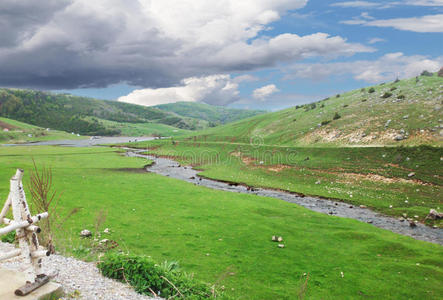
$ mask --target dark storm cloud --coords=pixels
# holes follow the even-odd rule
[[[272,66],[281,61],[289,61],[303,58],[312,54],[323,56],[349,55],[373,50],[362,45],[348,43],[342,38],[319,34],[301,37],[294,34],[284,34],[268,39],[257,39],[258,34],[268,24],[278,19],[281,13],[306,5],[306,0],[294,0],[264,1],[244,0],[241,4],[234,0],[221,0],[213,5],[203,0],[146,0],[142,1],[112,0],[68,0],[24,1],[2,0],[0,4],[0,20],[2,33],[0,37],[0,86],[30,87],[48,89],[70,89],[82,87],[105,87],[111,84],[123,82],[133,85],[148,87],[164,87],[178,84],[184,77],[201,76]]]

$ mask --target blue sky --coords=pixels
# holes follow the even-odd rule
[[[40,18],[28,21],[23,7],[19,7],[25,21],[16,26],[14,8],[0,3],[0,14],[7,17],[5,23],[10,26],[11,35],[0,39],[0,62],[5,69],[0,78],[0,85],[5,86],[33,88],[146,105],[184,101],[197,101],[234,107],[274,110],[321,99],[334,94],[386,81],[418,75],[423,70],[437,71],[443,64],[443,0],[388,1],[242,0],[222,0],[213,2],[202,0],[154,0],[110,1],[48,1],[47,7],[27,7]]]

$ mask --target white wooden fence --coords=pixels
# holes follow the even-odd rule
[[[49,277],[42,273],[42,257],[50,255],[49,251],[39,249],[39,244],[37,236],[41,229],[35,224],[42,219],[48,217],[48,213],[46,212],[33,216],[31,216],[26,199],[22,181],[24,170],[18,169],[16,173],[10,180],[10,192],[6,201],[0,213],[0,224],[5,224],[5,227],[0,228],[0,236],[11,232],[15,230],[19,245],[19,248],[7,253],[0,253],[0,261],[10,259],[21,255],[23,262],[22,270],[25,274],[26,285],[16,290],[16,295],[25,295],[29,293],[49,281]],[[5,217],[12,206],[12,220]]]

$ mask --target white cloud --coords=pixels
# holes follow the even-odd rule
[[[394,7],[399,6],[427,6],[436,7],[443,6],[443,0],[408,0],[404,1],[382,1],[378,2],[364,1],[347,1],[334,3],[329,6],[332,6],[346,8],[363,8],[368,9],[372,8],[381,9],[385,9]]]
[[[147,106],[151,106],[168,103],[173,103],[181,101],[192,102],[205,102],[209,104],[220,105],[225,105],[236,101],[239,97],[238,84],[231,80],[230,75],[219,75],[221,74],[202,77],[193,77],[184,79],[181,86],[165,88],[149,89],[143,89],[135,90],[128,95],[119,98],[118,101],[123,102]]]
[[[383,20],[379,20],[369,21],[364,23],[365,26],[388,27],[392,27],[399,30],[418,32],[424,33],[425,32],[443,32],[443,14],[438,14],[434,15],[429,15],[421,17],[405,18],[399,18]]]
[[[343,2],[339,2],[331,4],[331,6],[333,6],[347,8],[351,7],[356,8],[365,8],[378,7],[381,5],[378,3],[366,1],[345,1]]]
[[[400,52],[387,54],[374,61],[366,60],[362,60],[351,62],[343,62],[318,64],[298,64],[291,66],[286,69],[287,74],[285,79],[304,78],[319,80],[332,76],[337,76],[351,74],[355,79],[364,81],[370,83],[378,83],[393,80],[398,77],[402,79],[419,75],[424,69],[433,72],[438,71],[443,64],[443,56],[432,59],[428,57],[419,55],[407,56]]]
[[[386,40],[382,38],[372,38],[370,39],[369,39],[368,43],[371,44],[373,44],[381,42],[385,42]]]
[[[375,50],[356,43],[351,43],[339,36],[330,36],[324,33],[301,36],[290,33],[284,33],[271,38],[262,36],[272,22],[279,20],[283,15],[306,5],[307,0],[221,0],[217,1],[197,0],[58,0],[49,0],[40,2],[38,22],[25,19],[17,21],[17,16],[31,14],[36,10],[34,0],[23,0],[19,6],[15,0],[1,0],[0,5],[0,21],[2,25],[9,24],[7,37],[0,36],[0,85],[22,85],[53,89],[65,89],[83,87],[102,87],[122,82],[132,85],[148,87],[163,87],[175,85],[184,78],[213,74],[248,71],[314,56],[333,57]]]
[[[244,74],[246,75],[241,75],[234,78],[233,79],[232,81],[235,83],[250,82],[254,82],[260,80],[258,77],[248,74]]]
[[[253,97],[254,98],[262,101],[264,100],[271,95],[275,93],[279,92],[279,90],[274,84],[270,84],[254,90],[252,95]]]

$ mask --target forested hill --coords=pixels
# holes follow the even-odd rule
[[[204,103],[188,102],[178,102],[176,103],[167,104],[159,105],[155,106],[155,107],[168,112],[172,112],[184,117],[189,117],[207,121],[214,125],[225,124],[254,116],[265,113],[265,111],[257,110],[236,109],[219,106],[209,105]]]
[[[51,128],[71,132],[75,132],[84,135],[118,135],[122,132],[117,128],[108,125],[109,121],[132,124],[137,123],[162,124],[171,126],[182,129],[192,130],[206,128],[209,122],[181,116],[155,108],[141,106],[113,101],[106,101],[83,97],[79,97],[66,94],[56,94],[45,92],[31,90],[11,89],[2,88],[0,91],[0,116],[9,118],[46,128]]]

